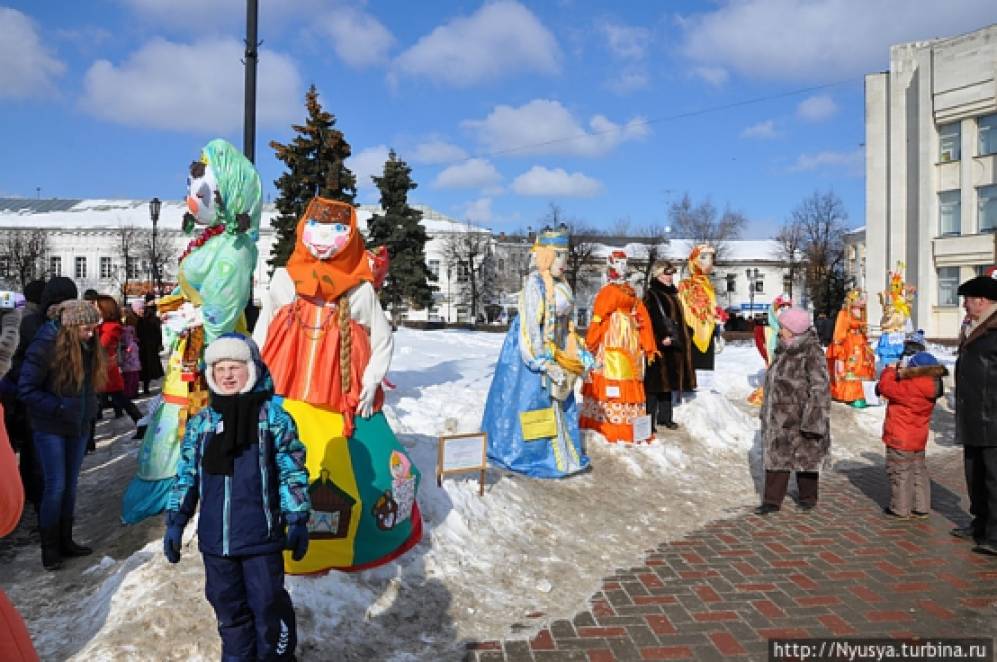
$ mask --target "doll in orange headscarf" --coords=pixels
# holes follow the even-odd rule
[[[285,557],[285,567],[290,574],[309,574],[333,569],[358,570],[384,564],[413,547],[421,537],[422,522],[415,496],[421,475],[391,430],[381,410],[383,399],[382,383],[394,349],[391,328],[377,297],[374,284],[387,262],[365,251],[357,225],[355,209],[347,203],[314,197],[297,226],[295,248],[285,268],[274,272],[253,337],[263,346],[262,355],[273,376],[275,391],[294,420],[305,448],[313,512],[309,524],[310,545],[301,562]]]
[[[643,442],[653,439],[653,427],[646,415],[646,398],[643,382],[646,359],[652,361],[659,355],[649,314],[644,304],[627,281],[627,254],[622,251],[613,251],[608,260],[608,281],[597,294],[593,306],[593,317],[586,336],[586,344],[598,361],[582,386],[583,400],[580,412],[580,427],[598,432],[609,442]]]
[[[850,290],[846,296],[844,304],[837,317],[832,341],[827,350],[828,370],[830,377],[831,396],[833,400],[848,403],[857,408],[866,407],[863,382],[875,379],[875,356],[867,340],[866,299],[859,290]]]

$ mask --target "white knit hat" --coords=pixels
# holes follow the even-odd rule
[[[257,379],[257,372],[251,349],[247,342],[240,337],[233,335],[227,335],[218,338],[208,345],[205,351],[204,358],[207,368],[205,376],[209,387],[214,393],[221,393],[213,379],[212,368],[216,362],[225,360],[242,362],[248,365],[249,378],[240,393],[247,393],[254,387]]]

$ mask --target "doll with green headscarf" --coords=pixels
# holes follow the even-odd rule
[[[169,359],[161,395],[149,417],[139,456],[138,472],[124,494],[122,521],[130,524],[163,511],[176,468],[186,422],[207,404],[208,392],[203,373],[203,348],[220,336],[234,331],[248,336],[244,311],[250,295],[252,273],[255,269],[261,209],[261,182],[255,167],[232,145],[223,139],[214,139],[204,147],[200,158],[191,164],[188,179],[187,211],[183,224],[185,233],[196,233],[179,258],[178,285],[173,292],[157,301],[157,309],[163,320],[164,345],[169,346]]]

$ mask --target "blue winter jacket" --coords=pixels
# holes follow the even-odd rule
[[[97,416],[97,398],[93,388],[93,354],[89,353],[84,354],[86,374],[81,392],[70,395],[57,394],[53,390],[51,364],[59,327],[56,321],[47,321],[38,331],[28,347],[20,371],[18,382],[18,396],[26,408],[34,431],[78,438],[89,431],[91,421]],[[93,351],[100,351],[99,345],[93,342]]]
[[[235,459],[232,476],[210,474],[203,471],[202,459],[205,448],[211,443],[222,420],[221,414],[208,406],[187,422],[177,472],[167,502],[167,523],[185,525],[201,502],[198,526],[199,546],[203,553],[224,556],[245,556],[269,553],[283,549],[285,542],[284,525],[307,520],[310,513],[308,490],[308,473],[305,467],[305,448],[298,438],[296,427],[288,414],[270,399],[260,407],[258,441],[245,448]],[[272,389],[271,378],[262,363],[257,362],[256,367],[260,376],[253,390]]]

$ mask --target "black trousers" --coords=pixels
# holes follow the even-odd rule
[[[655,393],[646,392],[646,406],[647,414],[652,417],[653,422],[659,424],[673,423],[673,415],[672,392]]]
[[[974,536],[991,545],[997,545],[997,447],[964,446],[964,464],[967,489],[970,500],[970,512],[973,516],[972,526],[974,530]]]
[[[788,490],[790,471],[774,471],[766,470],[762,503],[780,507]],[[796,477],[799,494],[800,505],[816,505],[819,494],[819,472],[804,472],[796,471]]]
[[[206,581],[205,590],[206,598],[215,610],[222,643],[222,662],[250,660],[289,660],[293,658],[297,640],[295,616],[291,600],[284,586],[283,555],[279,551],[274,553],[240,557],[227,557],[203,554]]]

